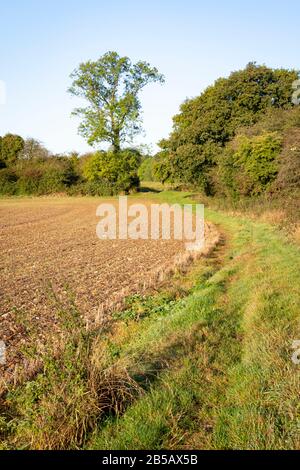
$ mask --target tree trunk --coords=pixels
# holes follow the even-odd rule
[[[113,151],[114,153],[118,153],[120,150],[120,138],[119,131],[115,131],[114,134],[112,144]]]

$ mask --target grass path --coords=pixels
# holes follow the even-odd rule
[[[141,301],[132,310],[131,320],[120,320],[118,331],[109,341],[115,346],[112,359],[125,365],[131,376],[140,381],[145,391],[119,418],[111,417],[91,436],[87,447],[102,449],[158,449],[165,448],[232,449],[300,448],[299,432],[300,428],[299,414],[300,368],[291,361],[291,343],[300,338],[299,317],[300,296],[299,249],[288,243],[269,225],[234,217],[208,210],[205,217],[219,226],[224,235],[224,245],[218,248],[213,257],[202,261],[189,275],[192,285],[187,296],[170,303],[168,298],[159,298],[160,309],[149,306],[145,317],[134,318],[134,309],[143,313],[146,301]],[[175,193],[165,193],[157,197],[172,202],[188,202],[187,195]]]

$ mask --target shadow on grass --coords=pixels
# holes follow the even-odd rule
[[[152,187],[152,188],[147,186],[143,186],[141,187],[140,187],[138,192],[141,193],[160,193],[164,190],[162,189],[157,189]]]

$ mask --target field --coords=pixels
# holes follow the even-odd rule
[[[27,331],[33,330],[42,342],[49,332],[59,331],[59,324],[56,313],[58,306],[66,308],[70,303],[74,303],[86,320],[93,321],[105,305],[112,304],[119,298],[137,290],[157,268],[164,268],[172,263],[173,258],[184,249],[183,243],[174,241],[137,241],[99,240],[96,235],[96,224],[100,220],[96,215],[96,208],[101,201],[92,199],[45,198],[12,201],[6,200],[0,202],[0,237],[2,249],[0,272],[1,298],[1,314],[0,337],[7,345],[9,351],[6,371],[12,373],[20,355],[20,346],[29,342]],[[140,201],[146,203],[149,207],[149,201]],[[30,323],[30,328],[25,327]]]
[[[3,248],[0,267],[1,309],[0,337],[6,344],[9,352],[4,374],[7,379],[15,373],[16,366],[21,360],[21,349],[28,347],[33,338],[36,343],[45,344],[50,334],[60,336],[60,324],[59,311],[75,307],[83,317],[86,325],[92,325],[124,298],[148,286],[159,272],[164,272],[171,268],[185,251],[183,241],[167,240],[99,240],[96,235],[96,226],[100,218],[96,216],[96,207],[105,200],[87,198],[35,198],[37,199],[0,200],[0,240]],[[27,374],[34,366],[34,360],[30,366],[25,360]],[[149,207],[150,199],[139,201]],[[106,203],[116,204],[116,200],[105,199]]]
[[[204,256],[195,258],[187,269],[175,270],[156,284],[148,283],[147,275],[153,280],[153,268],[166,273],[184,247],[178,242],[120,242],[101,242],[95,239],[95,211],[98,201],[93,199],[2,200],[2,232],[7,248],[2,263],[2,302],[10,316],[1,321],[10,328],[16,351],[23,337],[32,344],[38,339],[45,349],[23,348],[22,355],[29,360],[37,354],[42,358],[40,367],[27,382],[10,385],[0,404],[0,447],[8,449],[299,449],[299,365],[293,361],[293,342],[300,339],[299,308],[300,302],[299,249],[271,224],[207,208],[206,214],[209,249]],[[100,328],[87,328],[86,318],[97,312],[94,307],[110,297],[120,301],[120,295],[126,302],[102,312],[112,320]],[[190,194],[170,191],[144,196],[143,202],[187,203],[192,201]],[[31,317],[18,313],[24,304]],[[29,287],[21,289],[26,279]],[[41,249],[38,240],[45,241]]]

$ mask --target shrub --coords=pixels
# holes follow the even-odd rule
[[[12,195],[16,193],[16,183],[18,178],[16,174],[12,169],[7,168],[3,168],[1,169],[0,170],[0,194],[7,195]]]
[[[148,157],[144,158],[138,170],[138,175],[141,181],[154,181],[153,167],[154,163],[154,158],[152,157]]]
[[[37,165],[30,165],[22,168],[22,174],[19,173],[19,178],[17,184],[17,189],[18,193],[22,195],[31,194],[39,194],[39,189],[40,181],[43,175],[43,172],[41,167]]]
[[[53,157],[40,161],[22,161],[17,165],[16,170],[19,177],[17,184],[17,190],[19,194],[37,194],[35,195],[48,194],[64,191],[78,180],[79,176],[76,174],[71,162],[68,158],[62,157]]]
[[[238,136],[225,151],[219,162],[220,166],[219,174],[231,196],[243,195],[244,196],[257,195],[266,191],[274,181],[279,171],[279,163],[278,159],[282,146],[282,138],[276,133],[263,133],[265,134],[250,138],[244,135]]]
[[[83,168],[83,173],[87,181],[85,187],[93,194],[111,195],[121,192],[127,193],[138,188],[139,184],[139,178],[137,173],[141,158],[140,154],[136,151],[128,149],[117,153],[109,151],[110,152],[97,152],[88,158]]]
[[[173,182],[173,177],[170,158],[169,159],[169,155],[166,151],[162,150],[162,151],[157,153],[155,157],[155,160],[153,164],[153,175],[155,180],[160,182],[164,184],[166,182]]]
[[[276,181],[274,183],[274,189],[279,190],[285,191],[289,191],[300,187],[300,128],[290,129],[285,135],[284,138],[284,142],[283,149],[280,156],[280,167]]]
[[[11,134],[9,133],[0,139],[0,157],[1,165],[10,166],[15,164],[21,153],[24,147],[24,142],[23,138],[17,135]]]

